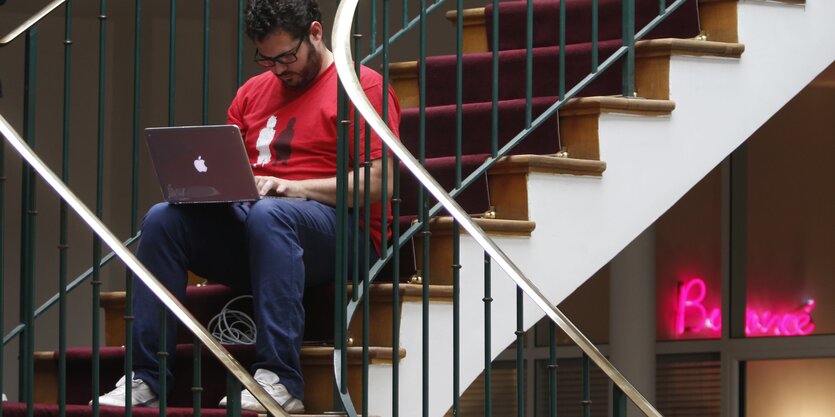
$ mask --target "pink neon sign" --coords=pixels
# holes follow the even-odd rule
[[[709,308],[704,305],[704,300],[707,293],[707,287],[703,279],[695,278],[679,286],[676,309],[675,326],[675,335],[680,336],[686,334],[707,334],[715,336],[721,332],[721,310],[717,308]],[[767,336],[804,336],[810,334],[814,331],[815,325],[811,317],[811,313],[816,304],[814,300],[809,300],[797,310],[778,313],[768,310],[758,311],[750,308],[746,309],[746,321],[745,332],[748,337]]]

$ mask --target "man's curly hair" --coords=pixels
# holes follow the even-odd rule
[[[287,32],[294,38],[298,38],[306,34],[312,22],[317,21],[321,22],[322,16],[316,0],[249,0],[245,14],[246,32],[247,36],[254,41],[261,42],[269,35],[277,31]]]

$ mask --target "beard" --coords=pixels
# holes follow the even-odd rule
[[[322,55],[320,52],[313,49],[309,41],[305,41],[310,46],[307,61],[304,66],[300,71],[286,71],[276,75],[286,87],[297,89],[303,88],[309,85],[318,75],[321,69]]]

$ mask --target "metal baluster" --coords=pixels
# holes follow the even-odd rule
[[[635,93],[635,81],[634,77],[635,67],[635,0],[623,0],[623,44],[627,49],[623,70],[622,92],[624,97],[633,97]]]
[[[244,22],[244,0],[238,0],[237,5],[237,34],[236,43],[237,47],[236,62],[236,87],[243,85],[243,52],[244,48],[243,44]]]
[[[659,0],[659,16],[663,16],[666,12],[666,0]]]
[[[393,351],[392,364],[392,409],[391,416],[399,417],[399,366],[400,358],[399,351],[400,339],[399,335],[400,329],[400,247],[400,225],[399,221],[400,215],[400,172],[398,159],[394,157],[389,161],[387,145],[383,144],[383,164],[385,168],[390,162],[393,166],[393,187],[391,199],[392,221],[392,243],[393,247],[391,264],[392,268],[392,347]],[[383,109],[383,119],[389,121],[388,91],[390,79],[389,74],[389,64],[390,60],[389,51],[390,41],[389,37],[390,23],[390,0],[382,0],[383,9],[382,23],[383,87],[382,97]],[[382,234],[383,242],[381,253],[387,253],[385,227]],[[383,219],[385,219],[385,203],[384,206]],[[389,171],[384,168],[384,176]],[[388,184],[384,179],[383,184]],[[384,186],[384,190],[388,188]]]
[[[485,318],[484,323],[484,377],[485,381],[484,390],[484,403],[485,417],[492,417],[492,384],[491,371],[492,363],[491,340],[492,336],[491,321],[491,304],[493,300],[491,294],[491,269],[492,265],[490,256],[485,250],[484,255],[484,314]]]
[[[168,126],[174,126],[175,121],[176,69],[176,26],[177,0],[169,0],[169,61],[168,100]]]
[[[516,292],[517,325],[516,336],[516,356],[517,378],[517,399],[517,417],[524,417],[525,405],[525,376],[524,353],[524,326],[523,301],[524,293],[521,288],[517,287]]]
[[[389,116],[389,109],[388,105],[389,95],[389,74],[388,67],[389,63],[388,48],[388,33],[389,29],[388,14],[389,0],[383,0],[383,60],[382,117],[388,124]],[[380,253],[383,257],[388,251],[388,224],[389,204],[385,204],[389,197],[387,184],[389,180],[387,167],[390,162],[388,148],[383,142],[382,147],[383,151],[382,158],[383,171],[382,176],[383,192],[381,200],[383,202],[381,217],[382,221]],[[372,0],[372,32],[370,44],[370,50],[372,54],[376,48],[377,26],[377,0]],[[393,216],[393,221],[397,222],[398,218]]]
[[[560,1],[559,12],[559,79],[558,94],[559,100],[563,100],[565,96],[566,49],[566,1]],[[592,49],[596,50],[596,45],[593,44]]]
[[[168,354],[167,347],[167,330],[168,322],[167,311],[161,303],[159,306],[159,324],[160,328],[159,343],[157,355],[158,359],[159,379],[158,383],[159,389],[159,411],[161,416],[166,415],[167,405],[168,386],[167,369]]]
[[[557,360],[557,348],[556,325],[553,321],[549,321],[549,363],[548,367],[549,381],[549,417],[557,417],[557,371],[558,367]]]
[[[139,139],[141,96],[141,32],[142,0],[135,0],[134,21],[134,63],[133,86],[132,141],[132,158],[131,215],[130,220],[131,236],[136,236],[138,232],[138,227],[139,171]],[[126,293],[125,302],[125,352],[124,375],[132,380],[133,361],[133,273],[126,267],[125,282]],[[132,383],[125,383],[126,396],[125,409],[125,417],[132,417],[133,410],[132,401]]]
[[[100,0],[99,17],[99,55],[98,110],[96,192],[96,207],[95,214],[100,220],[103,215],[104,169],[105,115],[106,104],[105,100],[106,88],[106,0]],[[97,236],[93,237],[93,273],[91,282],[93,291],[92,306],[92,369],[93,417],[98,417],[99,411],[97,397],[100,392],[100,303],[101,269],[100,265],[101,253],[101,239]]]
[[[453,416],[460,416],[460,323],[461,319],[460,308],[460,271],[461,267],[460,254],[460,230],[458,222],[454,222],[452,230],[453,250],[453,263],[452,267],[453,283]],[[456,7],[456,139],[455,188],[460,188],[462,177],[463,106],[463,0],[456,0]]]
[[[354,254],[355,264],[361,265],[361,272],[363,280],[363,298],[362,302],[363,310],[362,337],[362,415],[367,417],[369,402],[369,367],[370,361],[369,356],[370,324],[370,298],[369,255],[372,248],[370,242],[371,182],[371,128],[366,123],[364,131],[365,136],[364,147],[364,159],[362,164],[363,174],[363,222],[364,226],[362,241],[365,255],[361,261],[358,260],[359,251]],[[361,48],[361,34],[356,37],[354,50],[358,52]],[[358,112],[355,112],[355,126],[359,126],[360,122],[364,123]],[[361,70],[360,61],[356,60],[355,67],[358,75]],[[355,223],[355,236],[359,236],[359,223]],[[359,28],[359,15],[357,14],[355,27]],[[359,152],[356,152],[354,160],[359,161]],[[353,177],[358,178],[358,169]],[[381,88],[385,89],[385,84]],[[357,149],[359,144],[357,140]]]
[[[232,374],[227,372],[227,378],[226,382],[227,394],[226,417],[239,417],[241,414],[241,390],[242,392],[241,383]],[[160,415],[164,415],[161,411]]]
[[[592,39],[592,69],[591,71],[593,74],[598,72],[599,61],[598,54],[598,41],[599,31],[598,27],[599,21],[599,0],[592,0],[592,29],[591,33]]]
[[[35,231],[36,200],[35,189],[35,179],[33,170],[29,165],[24,163],[22,168],[21,257],[20,293],[21,295],[20,318],[24,328],[24,333],[20,340],[20,349],[19,388],[22,392],[21,401],[27,403],[27,417],[32,417],[34,373],[34,314],[33,309],[34,305]],[[26,33],[25,55],[24,106],[24,136],[30,147],[34,147],[35,139],[35,101],[36,79],[38,32],[37,26],[33,26]]]
[[[211,0],[204,0],[204,10],[203,19],[204,23],[203,32],[203,70],[202,113],[201,121],[203,125],[207,125],[209,108],[208,104],[209,94],[209,66],[210,44],[210,22]],[[192,404],[194,417],[201,417],[202,411],[202,346],[196,336],[193,337],[192,356],[193,369],[192,382]]]
[[[337,141],[337,195],[336,218],[337,233],[335,266],[336,270],[336,285],[334,302],[335,306],[334,348],[340,351],[341,370],[339,379],[344,382],[334,397],[334,410],[340,410],[344,408],[338,395],[347,393],[347,313],[346,309],[347,295],[347,235],[345,231],[347,220],[347,185],[348,157],[347,140],[345,140],[347,133],[347,97],[341,84],[337,88],[338,112]]]
[[[5,300],[5,229],[5,205],[6,201],[5,196],[6,183],[5,160],[5,142],[0,147],[0,300]],[[5,341],[0,340],[0,393],[4,392],[3,386],[4,364]],[[4,323],[5,317],[4,308],[0,308],[0,336],[5,335]],[[0,417],[3,417],[3,407],[0,405]]]
[[[493,13],[492,18],[492,25],[493,29],[491,42],[492,58],[491,62],[492,66],[491,95],[492,99],[491,114],[491,156],[495,158],[498,152],[498,138],[499,118],[498,111],[499,83],[498,79],[499,75],[499,0],[492,0]]]
[[[613,384],[613,406],[612,413],[613,417],[626,417],[626,397],[622,390],[618,386]]]
[[[64,417],[66,413],[66,379],[67,317],[66,291],[67,275],[67,251],[68,247],[67,230],[68,204],[61,198],[59,208],[59,313],[59,340],[58,373],[58,395],[59,417]],[[63,120],[62,135],[62,179],[65,183],[69,183],[69,126],[71,62],[72,0],[68,0],[65,6],[64,66]]]
[[[419,203],[421,208],[423,227],[423,252],[422,303],[422,416],[429,417],[429,368],[430,364],[429,339],[429,299],[430,267],[430,231],[428,211],[428,205],[429,199],[423,187],[419,187]],[[420,0],[419,49],[419,118],[420,160],[422,164],[425,160],[426,132],[426,41],[426,0]]]
[[[582,401],[583,417],[590,417],[590,409],[591,403],[590,396],[590,392],[589,357],[584,353],[582,357]]]
[[[531,126],[532,118],[532,99],[533,77],[533,53],[532,49],[533,45],[533,0],[527,0],[526,11],[526,73],[525,96],[526,100],[525,111],[525,126],[529,128]]]
[[[351,300],[355,302],[359,299],[359,292],[358,288],[360,269],[360,263],[358,260],[360,240],[359,232],[360,211],[358,208],[359,204],[360,178],[360,170],[361,162],[359,157],[360,153],[360,130],[362,122],[357,111],[353,111],[351,117],[353,124],[353,128],[351,133],[353,146],[350,159],[352,163],[351,170],[354,174],[353,176],[352,195],[351,199],[354,203],[352,211],[350,210],[352,217],[351,251],[352,263],[352,285]],[[353,33],[353,51],[359,51],[361,34],[359,33]],[[359,30],[360,21],[358,12],[354,14],[354,26],[355,30]],[[360,63],[357,59],[354,63],[354,70],[358,75],[360,70]],[[367,291],[367,287],[363,287],[364,291]]]
[[[377,0],[371,0],[370,4],[369,35],[369,53],[373,53],[376,49],[377,35]]]
[[[210,44],[210,14],[211,0],[204,0],[204,12],[203,19],[204,23],[203,32],[203,74],[202,107],[202,124],[208,124],[209,102],[209,66]]]
[[[193,417],[201,417],[202,399],[202,345],[197,337],[194,335],[192,343],[192,360],[193,368],[192,389]]]
[[[363,387],[362,396],[362,416],[368,416],[369,374],[369,344],[370,336],[369,332],[370,328],[370,299],[369,254],[374,249],[371,245],[370,232],[370,209],[371,204],[370,199],[371,195],[370,190],[370,172],[371,164],[370,157],[371,151],[370,147],[371,137],[371,131],[370,126],[366,125],[365,140],[365,159],[364,168],[365,172],[364,181],[364,203],[363,208],[364,219],[363,242],[365,255],[361,261],[362,267],[361,271],[363,279],[363,298],[362,302],[363,308],[363,350],[362,354],[363,366],[362,383]]]
[[[393,252],[392,265],[393,276],[392,279],[393,287],[392,291],[393,297],[392,305],[394,306],[392,313],[392,346],[394,350],[392,361],[392,417],[399,417],[399,366],[400,358],[399,351],[400,339],[399,335],[400,329],[400,286],[400,246],[396,243],[400,241],[400,225],[399,221],[400,211],[400,178],[399,169],[395,168],[394,173],[393,183],[392,206],[393,213],[392,238],[395,245]],[[396,157],[391,160],[395,167],[399,166],[399,162]]]

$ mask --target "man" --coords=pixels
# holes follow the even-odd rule
[[[320,11],[315,0],[250,0],[246,12],[247,33],[256,47],[255,62],[269,70],[249,80],[239,90],[228,110],[228,121],[240,128],[255,175],[256,185],[261,195],[296,197],[300,199],[265,199],[249,204],[176,206],[163,203],[153,207],[145,217],[137,257],[180,299],[184,299],[188,269],[212,281],[241,288],[241,277],[250,277],[242,286],[252,292],[257,330],[254,377],[289,413],[303,412],[304,386],[301,373],[300,354],[304,327],[303,288],[334,279],[336,179],[337,77],[331,51],[325,45]],[[134,293],[134,372],[132,378],[132,403],[138,406],[156,406],[160,379],[157,354],[160,332],[160,306],[144,285],[136,283]],[[393,178],[391,164],[383,168],[381,140],[375,133],[370,140],[370,187],[369,191],[371,199],[369,232],[376,252],[368,255],[371,260],[378,258],[381,236],[382,186],[390,191],[392,184],[382,184],[383,169]],[[380,75],[364,67],[360,75],[362,87],[381,114],[383,82]],[[99,398],[102,405],[124,405],[125,401],[125,377],[113,391]],[[166,327],[168,359],[167,381],[171,381],[176,327],[171,319]],[[396,133],[400,115],[399,103],[389,87],[389,125]],[[242,409],[266,412],[248,391],[242,393]],[[350,157],[365,160],[363,142],[361,154]],[[353,172],[347,180],[351,191]]]

